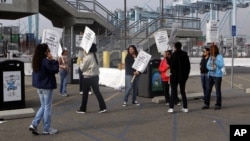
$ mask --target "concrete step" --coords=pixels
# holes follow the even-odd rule
[[[190,100],[198,99],[203,97],[203,93],[190,93],[192,94],[187,94],[187,99]],[[152,97],[152,102],[155,103],[165,103],[165,97],[163,96],[157,96],[153,98]],[[181,96],[178,97],[181,98]]]
[[[26,108],[22,109],[8,110],[0,111],[0,118],[5,120],[12,119],[25,118],[30,117],[34,117],[35,115],[35,111],[31,108]]]

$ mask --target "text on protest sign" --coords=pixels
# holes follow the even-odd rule
[[[95,38],[95,34],[94,31],[93,31],[89,28],[86,26],[85,29],[82,39],[80,46],[81,47],[88,53],[92,45]]]
[[[132,69],[133,68],[138,71],[142,73],[143,72],[144,72],[151,58],[151,55],[142,50],[141,49],[136,59],[135,60],[134,64],[132,65]]]
[[[156,44],[158,51],[159,52],[163,52],[167,50],[168,49],[167,45],[169,40],[168,37],[167,31],[165,30],[163,31],[159,31],[154,34],[154,36]]]
[[[57,57],[58,56],[59,40],[59,34],[55,31],[49,29],[45,29],[43,32],[43,34],[42,43],[46,43],[49,46],[51,54],[53,57]]]

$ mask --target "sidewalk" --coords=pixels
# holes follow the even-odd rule
[[[235,85],[234,89],[230,89],[230,76],[224,76],[222,84],[223,105],[221,110],[214,110],[215,98],[211,98],[211,108],[207,110],[201,110],[203,103],[199,100],[188,100],[189,113],[184,113],[180,111],[183,106],[175,106],[173,115],[166,112],[168,108],[164,103],[160,104],[153,103],[151,98],[138,97],[138,101],[142,104],[139,106],[135,106],[129,103],[128,107],[122,107],[122,100],[125,93],[106,87],[100,87],[108,108],[108,112],[103,114],[98,114],[98,103],[94,95],[89,95],[87,114],[78,114],[74,112],[79,108],[81,100],[81,95],[79,95],[79,86],[76,84],[68,84],[69,97],[63,97],[58,95],[58,90],[54,90],[54,97],[52,119],[52,126],[60,131],[55,135],[44,135],[34,136],[28,131],[28,127],[34,117],[29,118],[13,119],[0,124],[0,135],[4,141],[21,140],[21,141],[34,140],[48,140],[52,141],[65,140],[77,141],[81,140],[88,141],[162,141],[229,141],[229,128],[231,124],[249,124],[249,114],[250,99],[249,95],[244,92],[244,88],[248,88],[250,75],[246,74],[235,74]],[[30,80],[27,76],[25,81],[26,108],[33,108],[36,112],[39,105],[39,99],[34,88],[31,85]],[[187,87],[187,95],[200,92],[199,83],[199,77],[192,77],[188,80]],[[39,127],[39,132],[42,132],[42,123]],[[129,100],[132,100],[130,95]]]

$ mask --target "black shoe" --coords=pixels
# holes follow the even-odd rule
[[[38,133],[36,128],[32,125],[29,126],[29,131],[31,131],[33,135],[39,135],[39,133]]]
[[[222,108],[219,106],[215,106],[214,110],[220,110]]]
[[[209,109],[209,106],[205,105],[201,108],[204,109]]]
[[[87,113],[85,111],[77,110],[76,109],[76,113],[83,114]]]

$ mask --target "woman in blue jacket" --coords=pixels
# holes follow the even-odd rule
[[[217,110],[221,109],[222,102],[221,91],[221,86],[222,78],[223,74],[222,69],[224,66],[224,60],[222,55],[220,53],[219,55],[219,50],[217,46],[213,44],[212,44],[210,48],[210,56],[209,58],[206,66],[208,70],[208,86],[205,94],[204,105],[202,108],[203,109],[209,109],[210,103],[211,92],[213,87],[213,85],[215,85],[216,93],[216,101],[215,108],[213,109]]]
[[[42,119],[43,121],[43,134],[54,134],[58,132],[55,128],[51,128],[51,113],[52,107],[53,93],[53,89],[57,89],[57,85],[55,75],[59,70],[59,65],[58,61],[53,58],[50,52],[50,50],[47,44],[38,44],[35,49],[35,50],[32,61],[32,70],[33,68],[32,77],[32,84],[36,89],[37,87],[37,92],[39,96],[41,105],[34,118],[29,128],[29,129],[33,134],[38,135],[37,128]]]

